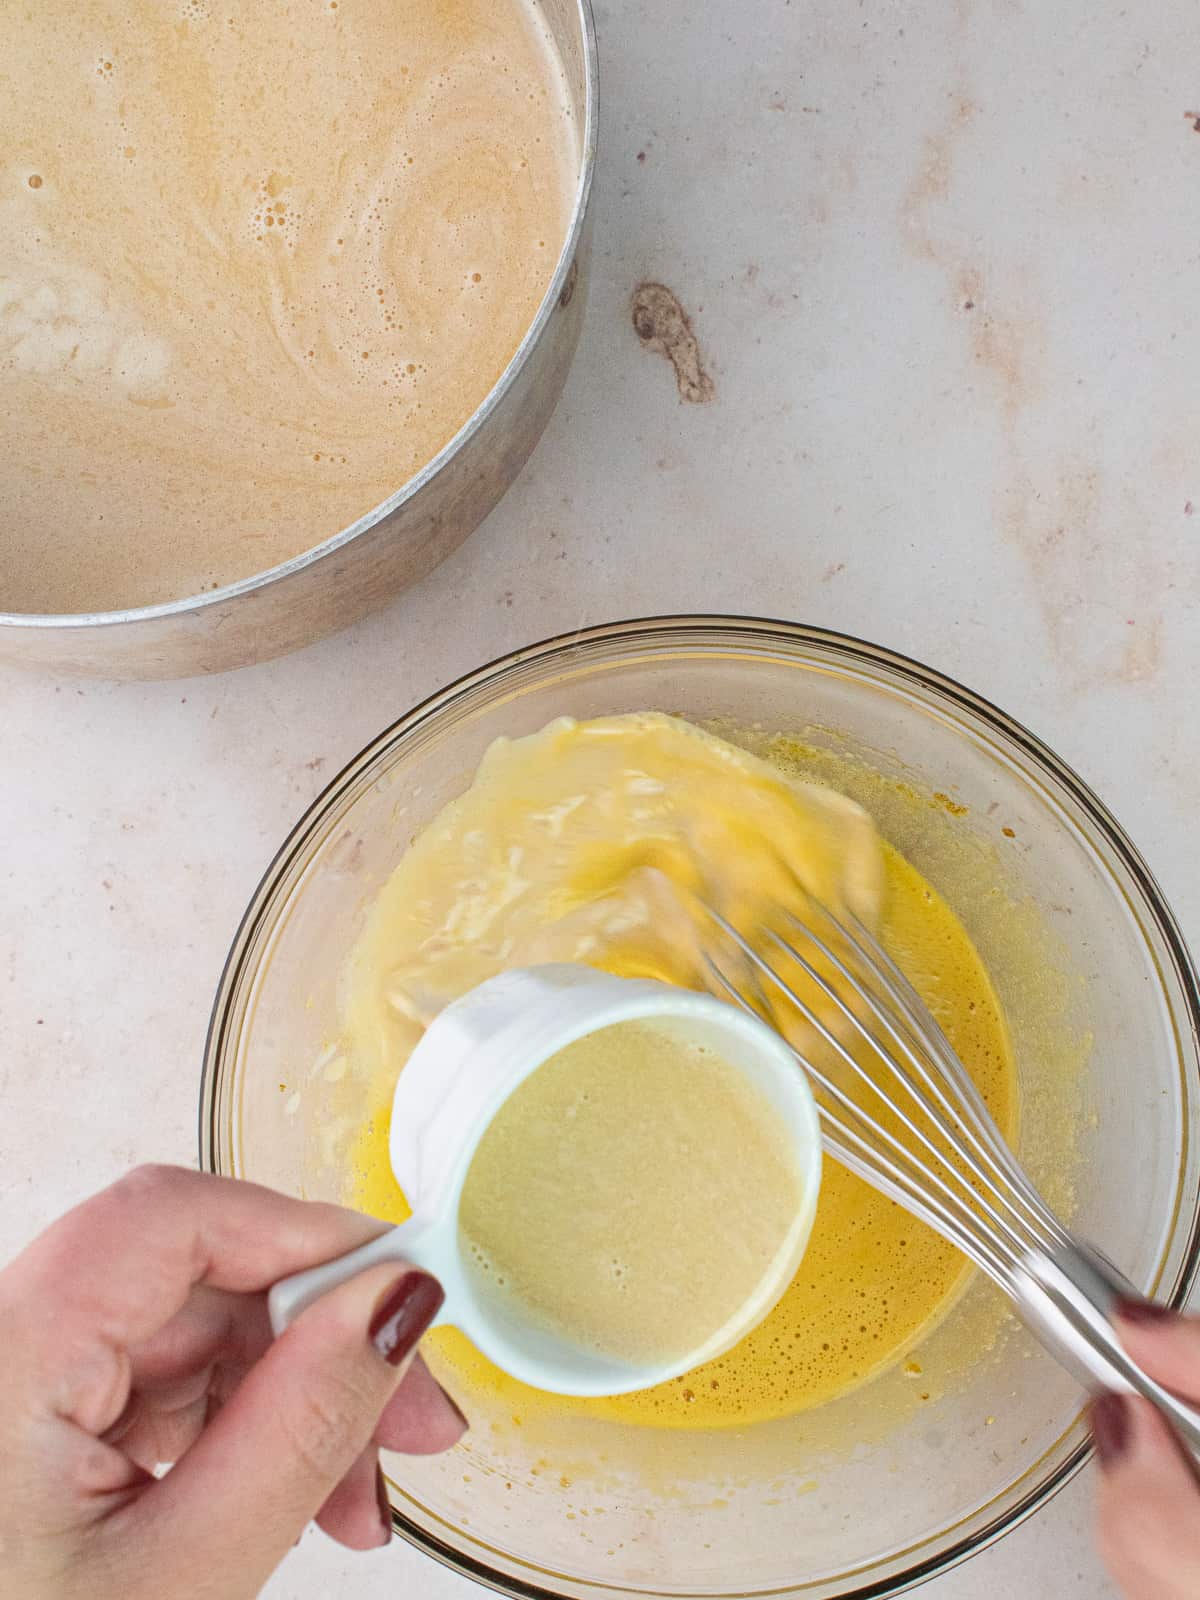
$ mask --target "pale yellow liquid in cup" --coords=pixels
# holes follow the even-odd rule
[[[307,550],[371,510],[428,463],[470,417],[505,368],[534,317],[562,248],[579,163],[563,71],[538,8],[524,0],[313,0],[302,6],[246,0],[34,0],[5,10],[0,73],[0,611],[94,611],[170,600],[244,578]]]
[[[761,1302],[762,1285],[779,1274],[781,1260],[789,1257],[803,1190],[796,1154],[767,1095],[719,1055],[651,1022],[625,1022],[600,1030],[566,1048],[534,1072],[501,1107],[478,1147],[463,1191],[459,1219],[466,1255],[510,1300],[553,1333],[597,1353],[638,1365],[671,1364],[711,1345],[722,1330],[742,1322],[745,1306]]]

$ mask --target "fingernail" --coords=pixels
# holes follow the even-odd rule
[[[447,1404],[461,1424],[464,1430],[468,1430],[470,1426],[470,1421],[451,1395],[439,1383],[439,1386]]]
[[[1111,1467],[1121,1458],[1127,1446],[1129,1433],[1129,1415],[1125,1397],[1117,1394],[1105,1394],[1093,1402],[1090,1409],[1092,1431],[1097,1453],[1103,1467]]]
[[[1176,1314],[1170,1308],[1157,1303],[1143,1300],[1122,1300],[1117,1307],[1117,1314],[1121,1320],[1137,1325],[1156,1326],[1173,1318]]]
[[[368,1334],[380,1355],[392,1365],[399,1365],[410,1355],[442,1306],[445,1296],[440,1284],[431,1275],[414,1269],[400,1278],[388,1293],[371,1321]]]
[[[392,1515],[386,1482],[381,1466],[377,1463],[376,1470],[376,1495],[380,1518],[384,1534],[383,1545],[391,1541],[393,1530]]]

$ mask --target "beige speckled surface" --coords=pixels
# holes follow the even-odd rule
[[[723,608],[798,618],[878,639],[960,677],[1030,723],[1099,789],[1145,851],[1192,937],[1200,937],[1194,815],[1200,792],[1200,630],[1200,467],[1196,466],[1200,137],[1184,113],[1199,108],[1200,11],[1182,0],[1034,5],[1027,0],[712,0],[707,6],[600,0],[604,100],[593,291],[579,358],[562,405],[519,484],[471,542],[391,611],[297,656],[218,680],[119,687],[0,674],[0,710],[7,754],[0,794],[1,1255],[70,1203],[140,1158],[194,1159],[200,1044],[219,965],[246,898],[286,828],[337,767],[410,702],[492,654],[576,624],[657,611]],[[1088,1542],[1088,1484],[1078,1483],[997,1549],[924,1591],[938,1600],[1102,1600],[1111,1595]],[[271,1585],[273,1599],[408,1594],[457,1600],[471,1589],[402,1549],[351,1560],[311,1533]],[[690,314],[712,399],[686,405],[661,354],[642,348],[629,320],[630,291],[647,278],[670,287]]]

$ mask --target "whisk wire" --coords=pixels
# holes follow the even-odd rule
[[[790,919],[847,981],[904,1058],[902,1062],[889,1057],[843,996],[772,929],[769,936],[789,957],[799,962],[906,1090],[923,1115],[953,1149],[956,1137],[964,1138],[975,1157],[974,1181],[969,1186],[977,1196],[981,1184],[1008,1219],[995,1217],[1022,1255],[1032,1243],[1045,1247],[1052,1237],[1045,1228],[1050,1213],[1031,1204],[1014,1181],[1015,1161],[1003,1145],[998,1160],[986,1133],[993,1124],[982,1098],[962,1068],[938,1025],[895,965],[890,962],[899,984],[874,960],[872,949],[859,949],[859,959],[899,1013],[903,1028],[830,946],[794,916]],[[933,1144],[900,1110],[878,1082],[861,1073],[877,1095],[900,1117],[935,1159],[945,1162],[947,1153]],[[851,935],[824,906],[822,912],[847,942]],[[959,1098],[956,1104],[945,1091],[947,1081]],[[977,1116],[971,1095],[977,1097],[982,1117]],[[915,1074],[921,1087],[916,1087],[904,1064]],[[934,1051],[935,1034],[945,1053]],[[922,1007],[924,1017],[913,1008]]]
[[[911,1162],[911,1155],[890,1135],[860,1117],[856,1107],[838,1087],[793,1051],[801,1067],[809,1074],[820,1090],[838,1105],[840,1111],[869,1129],[871,1137],[866,1137],[853,1126],[832,1114],[827,1104],[817,1103],[827,1151],[851,1170],[946,1236],[1005,1288],[1011,1276],[1005,1259],[985,1243],[977,1244],[967,1225],[966,1211],[958,1199],[938,1178],[917,1167],[918,1177],[900,1163]],[[708,964],[717,989],[750,1015],[760,1015],[711,959]],[[900,1161],[894,1160],[871,1141],[880,1138],[893,1148]],[[944,1192],[944,1201],[929,1192],[931,1186]]]
[[[954,1130],[937,1111],[937,1105],[954,1117],[944,1095],[904,1035],[893,1024],[864,986],[860,988],[860,996],[914,1069],[937,1104],[923,1103],[902,1061],[889,1057],[855,1011],[810,962],[772,930],[769,935],[781,950],[801,968],[841,1012],[875,1056],[884,1060],[901,1086],[920,1109],[923,1117],[943,1139],[953,1140]],[[907,1129],[935,1162],[946,1164],[946,1153],[893,1095],[888,1093],[860,1062],[820,1027],[821,1034],[853,1068],[857,1077]],[[1000,1213],[994,1218],[1019,1255],[1028,1243]],[[999,1205],[1010,1210],[1006,1196],[998,1186],[988,1183]],[[814,938],[819,948],[841,969],[841,964],[824,943]],[[801,1006],[807,1021],[816,1021],[810,1007]],[[957,1181],[970,1188],[955,1169],[951,1168]],[[861,1107],[853,1107],[861,1117]]]
[[[812,926],[790,913],[788,920],[847,985],[845,992],[774,928],[763,929],[765,936],[821,993],[883,1071],[874,1075],[787,978],[720,912],[706,904],[708,916],[742,957],[743,971],[735,984],[709,950],[704,956],[715,985],[750,1014],[772,1016],[766,983],[790,1004],[832,1054],[917,1143],[914,1149],[793,1044],[793,1052],[820,1092],[819,1108],[829,1152],[940,1231],[1004,1286],[1031,1251],[1054,1248],[1067,1237],[999,1135],[986,1105],[943,1033],[899,967],[857,917],[848,929],[825,905],[811,903],[862,970],[855,970]]]
[[[880,978],[915,1032],[925,1025],[925,1042],[941,1071],[955,1081],[971,1115],[962,1119],[965,1133],[982,1160],[985,1147],[994,1169],[999,1170],[1018,1193],[1049,1240],[1063,1247],[1073,1244],[1069,1234],[1047,1206],[1007,1144],[1001,1138],[985,1102],[975,1083],[964,1071],[943,1029],[926,1007],[903,972],[873,934],[851,913],[850,918],[856,937],[877,965]],[[846,934],[839,921],[824,907],[817,907],[835,928]]]
[[[912,1150],[887,1128],[872,1120],[861,1106],[808,1057],[793,1048],[793,1053],[827,1100],[824,1106],[819,1105],[831,1153],[839,1154],[830,1140],[840,1139],[853,1144],[856,1171],[873,1183],[881,1170],[904,1194],[906,1204],[918,1203],[927,1210],[934,1206],[944,1229],[954,1228],[954,1242],[983,1265],[990,1271],[1006,1273],[1025,1253],[1025,1243],[999,1218],[996,1224],[1006,1236],[1011,1256],[996,1252],[993,1241],[978,1238],[977,1197],[940,1150],[900,1107],[894,1105],[844,1044],[785,979],[770,966],[726,919],[710,909],[710,914],[749,961],[761,996],[760,976],[769,978],[837,1056],[872,1091],[879,1095],[938,1163],[932,1170],[916,1161]],[[748,1012],[755,1013],[736,986],[709,956],[708,963],[721,988]],[[955,1178],[967,1192],[965,1197],[950,1186],[947,1177]],[[798,954],[796,959],[825,988],[824,982]],[[867,1032],[864,1037],[878,1053],[880,1048]],[[828,1101],[841,1113],[841,1121],[831,1113]]]

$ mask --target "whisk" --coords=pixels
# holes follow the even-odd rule
[[[774,1024],[784,1035],[815,1089],[827,1153],[936,1230],[979,1266],[1011,1299],[1024,1322],[1052,1355],[1090,1390],[1140,1394],[1158,1405],[1192,1451],[1200,1456],[1200,1413],[1159,1385],[1124,1352],[1112,1323],[1117,1304],[1142,1298],[1098,1249],[1074,1237],[1053,1214],[1003,1138],[982,1096],[927,1006],[870,930],[851,911],[839,916],[814,900],[811,919],[781,912],[782,925],[759,928],[755,946],[720,911],[704,904],[716,935],[701,954],[714,992]]]

